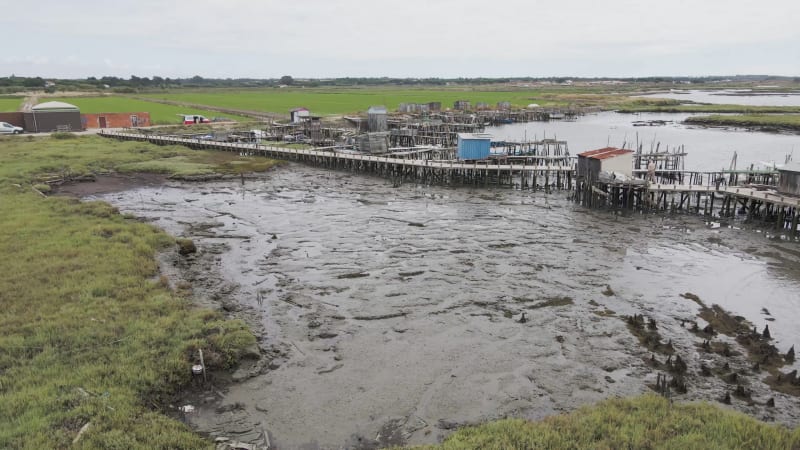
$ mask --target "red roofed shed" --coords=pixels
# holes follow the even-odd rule
[[[614,172],[623,174],[628,177],[632,177],[632,170],[633,162],[632,157],[633,151],[614,147],[603,148],[584,152],[578,154],[577,177],[585,179],[589,181],[597,179],[601,171]]]

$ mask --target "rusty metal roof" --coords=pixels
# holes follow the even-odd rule
[[[579,156],[589,158],[602,160],[633,152],[632,150],[625,149],[621,149],[614,147],[608,147],[599,149],[592,150],[577,154]]]

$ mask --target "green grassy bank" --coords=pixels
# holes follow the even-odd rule
[[[708,126],[729,126],[756,129],[764,130],[785,131],[800,132],[800,114],[744,114],[740,115],[715,115],[690,117],[686,119],[686,123]]]
[[[161,414],[175,389],[188,381],[198,348],[203,348],[208,365],[219,368],[229,367],[256,341],[243,322],[227,320],[218,313],[192,308],[188,301],[174,294],[159,276],[155,253],[176,245],[175,240],[154,227],[118,213],[104,202],[85,202],[63,197],[44,198],[33,190],[34,185],[46,191],[39,178],[104,171],[155,163],[163,173],[186,168],[186,163],[197,164],[203,170],[220,166],[226,172],[256,168],[263,169],[271,162],[257,158],[242,159],[230,154],[197,152],[183,148],[119,142],[93,137],[65,139],[0,138],[0,269],[0,448],[95,448],[112,449],[151,448],[191,449],[211,446],[180,422]],[[75,445],[71,443],[88,423],[87,429]]]
[[[705,403],[672,404],[662,397],[653,394],[630,399],[610,399],[596,405],[582,408],[570,414],[555,416],[534,423],[519,419],[506,419],[460,430],[451,435],[440,445],[416,447],[420,450],[501,449],[697,449],[800,449],[800,431],[766,424],[745,415]]]

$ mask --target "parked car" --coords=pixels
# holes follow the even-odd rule
[[[22,131],[24,131],[22,127],[15,126],[6,122],[0,122],[0,134],[19,134],[24,132]]]
[[[177,115],[183,117],[183,125],[200,124],[204,124],[211,123],[211,120],[201,115],[185,114],[179,114]]]

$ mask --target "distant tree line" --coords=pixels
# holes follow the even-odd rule
[[[188,78],[174,78],[157,76],[143,77],[132,75],[128,79],[114,76],[90,77],[83,79],[56,79],[37,77],[21,77],[12,75],[8,77],[0,77],[0,93],[11,93],[29,90],[67,91],[74,90],[106,90],[123,93],[133,93],[146,90],[193,88],[235,88],[300,86],[304,87],[349,86],[434,86],[457,85],[486,85],[491,84],[549,82],[556,84],[562,84],[569,81],[577,82],[586,81],[621,81],[647,83],[687,83],[700,84],[724,81],[745,82],[784,81],[800,82],[800,78],[762,75],[715,76],[699,77],[646,77],[624,78],[602,77],[591,78],[581,77],[556,77],[446,78],[343,77],[337,78],[299,79],[288,75],[277,78],[258,79],[254,78],[205,78],[198,75]]]

